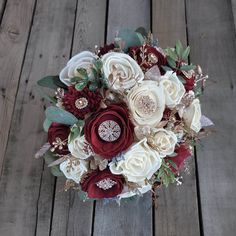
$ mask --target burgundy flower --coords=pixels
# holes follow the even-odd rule
[[[98,56],[101,56],[107,53],[115,48],[115,45],[112,43],[108,45],[104,45],[104,46],[99,48],[99,52]]]
[[[101,94],[97,91],[91,91],[86,87],[81,91],[75,90],[74,86],[70,86],[68,91],[64,96],[62,100],[65,109],[75,115],[77,118],[84,119],[85,115],[96,110],[99,106],[102,99],[102,98]]]
[[[48,141],[52,147],[53,148],[55,149],[55,152],[61,155],[65,155],[69,153],[67,143],[68,137],[70,132],[70,128],[68,126],[53,122],[49,128],[48,133]]]
[[[86,139],[92,147],[94,152],[106,159],[110,159],[126,149],[132,144],[134,139],[133,135],[134,127],[129,118],[129,112],[127,108],[124,104],[110,104],[106,109],[101,109],[95,113],[87,120],[85,124],[84,131]]]
[[[182,144],[183,145],[181,145],[175,149],[175,153],[177,153],[177,156],[172,157],[168,157],[165,159],[173,161],[175,163],[176,167],[177,168],[171,167],[171,168],[174,173],[177,173],[183,166],[184,162],[187,158],[191,156],[191,152],[190,151],[186,146]]]
[[[97,170],[90,173],[82,180],[81,187],[83,191],[87,192],[89,198],[111,198],[116,196],[121,193],[123,189],[124,177],[121,175],[115,175],[111,173],[109,169],[108,169],[101,171]]]
[[[129,48],[129,55],[134,58],[143,70],[145,71],[156,65],[160,68],[161,71],[161,65],[166,65],[167,62],[166,57],[158,48],[149,46],[150,45],[145,45],[143,46],[133,47]]]

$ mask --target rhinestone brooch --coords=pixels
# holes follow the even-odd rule
[[[108,142],[112,142],[117,140],[120,137],[121,133],[121,129],[117,122],[116,122],[112,120],[106,120],[99,125],[98,130],[98,134],[101,139]]]
[[[96,184],[100,189],[107,190],[111,188],[115,185],[117,184],[117,183],[109,178],[105,178],[107,179],[104,179],[96,183]]]
[[[79,110],[84,108],[87,107],[88,103],[88,100],[86,98],[82,97],[80,98],[75,101],[75,105],[78,110],[79,108]]]

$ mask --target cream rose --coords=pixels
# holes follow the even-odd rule
[[[80,159],[86,159],[92,155],[93,155],[93,153],[92,149],[86,140],[84,135],[82,136],[77,136],[73,141],[68,144],[68,148],[71,153],[74,157],[76,157]]]
[[[186,108],[185,109],[183,113],[183,118],[187,126],[191,129],[196,132],[199,132],[201,128],[201,121],[200,123],[201,115],[201,108],[199,99],[194,99],[190,105]]]
[[[151,190],[152,188],[153,187],[149,184],[145,185],[143,187],[135,189],[136,190],[129,190],[127,186],[125,186],[122,192],[122,193],[117,196],[119,199],[132,197],[133,196],[137,195],[141,195]]]
[[[98,57],[93,53],[88,51],[84,51],[72,57],[68,62],[65,68],[61,71],[59,76],[61,81],[68,86],[72,84],[71,79],[75,77],[80,76],[79,72],[76,70],[82,68],[86,69],[89,77],[93,77],[93,74],[91,69],[90,69],[93,65],[93,61]]]
[[[161,121],[165,107],[165,100],[164,91],[162,86],[158,86],[158,82],[154,81],[144,80],[140,85],[136,86],[128,93],[127,97],[128,105],[133,117],[135,124],[141,126],[146,126],[148,123],[148,126],[153,127],[154,127]]]
[[[147,143],[147,139],[145,137],[144,139],[130,147],[126,153],[124,153],[124,159],[123,159],[116,163],[112,162],[110,165],[110,169],[113,174],[121,174],[125,176],[128,180],[128,181],[136,183],[141,186],[145,186],[145,181],[146,179],[150,179],[155,172],[160,168],[162,161],[162,160],[159,155],[158,152],[150,148]]]
[[[169,108],[173,108],[178,104],[179,104],[182,98],[185,93],[185,89],[182,82],[179,79],[176,74],[172,71],[167,71],[164,75],[160,77],[160,86],[161,84],[164,88],[165,96],[166,100],[166,104]]]
[[[75,158],[73,159],[68,159],[60,164],[60,169],[64,174],[67,179],[71,179],[77,183],[79,183],[81,179],[81,177],[84,173],[88,171],[88,162],[87,162],[83,160],[75,159]]]
[[[175,147],[175,146],[177,143],[177,137],[172,131],[166,130],[162,128],[158,128],[160,129],[153,129],[152,132],[153,134],[151,140],[153,147],[159,153],[160,157],[165,157],[174,153]]]
[[[144,79],[144,75],[140,67],[135,60],[125,53],[111,52],[104,55],[101,60],[102,60],[103,64],[103,71],[105,76],[108,80],[108,84],[112,88],[110,89],[123,91],[131,88],[139,82],[143,80]]]

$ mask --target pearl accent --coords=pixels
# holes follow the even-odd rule
[[[79,110],[84,108],[87,107],[88,103],[88,100],[86,98],[82,97],[80,98],[75,101],[75,105],[78,110],[79,108]]]

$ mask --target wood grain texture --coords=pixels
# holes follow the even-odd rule
[[[150,1],[148,0],[131,0],[127,1],[121,0],[109,0],[108,18],[107,35],[107,42],[109,43],[114,41],[114,37],[116,36],[116,32],[121,29],[134,29],[134,30],[139,27],[142,26],[149,30],[150,28]]]
[[[139,236],[152,236],[152,205],[151,194],[150,192],[141,197],[134,199],[128,199],[121,202],[120,207],[116,202],[104,204],[103,200],[97,201],[95,213],[94,224],[94,236],[106,236],[111,235],[118,236],[122,235]]]
[[[236,31],[236,0],[231,0],[232,11],[233,13],[234,21],[234,25]]]
[[[102,201],[98,201],[96,205],[95,211],[94,222],[94,230],[93,235],[98,236],[117,235],[138,235],[147,236],[152,235],[152,201],[151,196],[152,195],[148,194],[144,197],[137,200],[128,202],[129,203],[122,202],[120,207],[115,203],[109,203],[104,206]],[[107,42],[111,41],[114,37],[115,31],[120,29],[130,27],[132,30],[140,26],[145,26],[146,28],[150,28],[150,1],[133,1],[135,0],[129,1],[122,0],[117,1],[111,0],[109,3],[109,14],[108,21]]]
[[[86,236],[91,234],[92,227],[93,213],[93,202],[84,202],[79,198],[78,193],[74,191],[63,193],[62,192],[65,180],[61,179],[57,181],[52,226],[52,230],[51,235],[56,236],[75,235]],[[77,6],[77,13],[75,25],[75,29],[73,42],[72,49],[72,56],[79,52],[83,50],[93,50],[96,44],[102,44],[104,41],[105,28],[106,14],[106,0],[97,0],[93,1],[85,0],[79,0]]]
[[[204,72],[209,74],[210,78],[207,84],[207,88],[202,98],[203,112],[214,121],[216,128],[216,133],[203,141],[203,147],[197,149],[197,156],[199,175],[203,222],[204,235],[210,236],[231,235],[235,235],[236,227],[235,221],[236,211],[236,187],[235,183],[236,175],[235,167],[236,163],[235,155],[236,151],[236,123],[235,110],[236,92],[235,88],[236,84],[236,53],[235,31],[230,1],[212,0],[187,0],[187,15],[189,42],[192,48],[191,55],[191,61],[201,63]]]
[[[51,0],[38,0],[34,21],[25,58],[18,91],[15,106],[4,164],[2,177],[0,183],[0,235],[8,236],[17,235],[21,236],[44,235],[49,235],[51,213],[53,194],[53,180],[49,173],[48,168],[43,174],[43,164],[42,160],[34,160],[34,154],[39,147],[44,143],[46,138],[42,126],[44,116],[43,112],[43,108],[45,104],[35,90],[36,81],[47,74],[56,74],[68,59],[69,55],[73,29],[74,17],[75,0],[60,0],[52,2]],[[19,53],[20,58],[20,47],[17,52],[14,46],[7,52],[13,57],[12,53]],[[9,65],[14,72],[14,66],[8,60]],[[13,12],[15,17],[19,13]],[[15,3],[23,4],[24,3],[15,1]],[[28,17],[25,12],[24,19]],[[13,63],[16,60],[12,58]],[[43,184],[41,187],[41,179]],[[15,88],[12,83],[13,89]]]
[[[15,100],[17,89],[26,47],[27,43],[28,36],[31,24],[35,0],[27,0],[23,1],[17,0],[9,0],[6,5],[4,16],[1,23],[0,40],[0,99],[0,112],[1,110],[0,119],[0,175],[1,173],[2,165],[7,143],[8,137],[11,121]]]
[[[191,159],[191,173],[190,175],[183,173],[183,184],[180,186],[172,185],[167,188],[163,188],[158,192],[160,196],[158,199],[158,207],[155,211],[155,234],[158,236],[190,236],[188,235],[195,236],[200,235],[199,224],[197,194],[194,158]],[[158,37],[161,47],[174,46],[177,40],[180,39],[183,44],[187,44],[186,34],[185,13],[185,6],[184,1],[180,0],[173,1],[171,0],[153,0],[153,31],[154,35]]]
[[[2,16],[4,12],[6,1],[7,0],[0,0],[0,24],[1,22]]]

